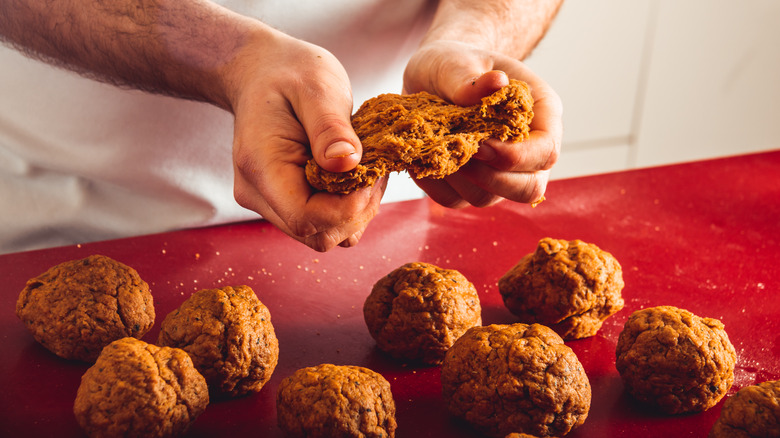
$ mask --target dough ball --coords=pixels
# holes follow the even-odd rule
[[[65,262],[52,267],[42,274],[29,280],[19,296],[16,305],[16,313],[37,341],[60,357],[88,362],[94,362],[104,347],[114,341],[128,336],[138,338],[143,337],[153,325],[155,314],[152,296],[148,286],[134,269],[108,257],[100,255],[93,255],[83,259]]]
[[[277,412],[278,424],[287,438],[329,438],[333,437],[350,438],[391,438],[395,436],[396,425],[395,414],[395,406],[389,382],[379,374],[369,369],[356,366],[339,366],[331,364],[324,364],[317,366],[300,369],[290,376],[281,381],[277,395]]]
[[[621,266],[611,254],[600,249],[595,245],[576,240],[569,241],[545,238],[539,242],[535,252],[525,256],[499,280],[499,290],[507,308],[524,323],[538,323],[553,328],[564,340],[573,340],[595,335],[601,327],[604,320],[623,308],[624,302],[621,293],[624,286]]]
[[[425,263],[408,263],[391,272],[376,283],[364,304],[364,318],[370,333],[380,349],[395,357],[433,364],[441,363],[446,352],[458,338],[470,328],[481,324],[481,310],[479,298],[475,287],[459,271],[444,269]]]
[[[233,397],[259,391],[270,378],[278,362],[279,348],[269,310],[260,301],[249,286],[228,287],[218,289],[207,289],[196,292],[177,309],[168,314],[162,324],[158,340],[158,345],[181,348],[189,354],[200,373],[206,378],[213,395]]]
[[[487,435],[494,437],[503,437],[514,432],[546,437],[566,434],[583,423],[587,417],[591,402],[591,386],[582,366],[575,354],[554,331],[542,325],[517,323],[510,325],[493,325],[469,329],[447,352],[441,371],[443,396],[449,410],[452,414],[465,420]]]
[[[170,437],[181,436],[205,409],[209,402],[208,388],[204,378],[197,372],[189,356],[183,350],[151,345],[130,336],[113,342],[104,349],[95,362],[82,377],[74,405],[74,413],[79,424],[89,437]]]
[[[704,411],[715,405],[726,393],[733,383],[736,354],[722,323],[716,319],[699,317],[686,310],[670,306],[660,306],[636,311],[629,317],[619,337],[616,350],[616,367],[628,391],[638,400],[656,406],[662,411],[669,414]]]
[[[709,438],[780,438],[780,381],[768,381],[753,385],[744,387],[727,399],[724,404],[719,417],[709,434]]]

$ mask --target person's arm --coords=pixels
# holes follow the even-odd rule
[[[0,5],[0,32],[3,40],[31,56],[105,82],[154,92],[210,102],[227,109],[230,105],[226,95],[227,89],[223,82],[224,70],[253,32],[263,31],[259,24],[206,1],[145,0],[133,1],[59,0],[4,0]]]
[[[442,0],[439,4],[434,20],[422,44],[437,40],[458,41],[488,51],[495,51],[522,60],[528,56],[547,31],[563,0],[513,0],[481,1],[477,2],[469,0]]]
[[[112,84],[208,102],[232,112],[235,117],[233,156],[235,167],[234,197],[242,205],[257,212],[291,236],[318,250],[355,244],[377,209],[386,181],[371,189],[344,196],[314,192],[306,181],[303,167],[311,154],[324,169],[337,172],[352,169],[361,160],[361,144],[350,124],[352,99],[349,81],[341,64],[326,50],[290,37],[256,20],[242,16],[205,0],[144,0],[122,1],[72,0],[3,0],[0,4],[0,39],[32,56]]]
[[[535,202],[542,198],[549,178],[549,171],[559,155],[562,132],[562,107],[560,99],[550,86],[522,63],[545,33],[563,0],[497,0],[476,2],[465,0],[441,0],[433,21],[418,50],[408,64],[404,77],[404,92],[426,91],[439,95],[453,103],[466,106],[478,103],[480,99],[508,83],[510,77],[529,82],[535,102],[530,138],[519,144],[510,144],[489,140],[482,145],[474,158],[457,173],[442,180],[422,179],[416,181],[434,200],[446,206],[461,207],[469,204],[484,206],[506,199],[522,202]]]

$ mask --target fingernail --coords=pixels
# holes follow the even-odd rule
[[[325,158],[329,159],[347,157],[351,155],[356,153],[356,148],[350,143],[345,141],[342,141],[331,144],[325,151]]]
[[[491,147],[485,144],[480,144],[478,151],[474,154],[473,158],[483,161],[490,161],[496,158],[496,151]]]

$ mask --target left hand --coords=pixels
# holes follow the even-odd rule
[[[522,80],[529,84],[534,102],[534,113],[529,138],[520,143],[509,143],[491,139],[484,142],[470,161],[455,173],[443,179],[415,179],[416,184],[436,202],[447,207],[458,208],[470,205],[481,207],[492,205],[504,199],[520,202],[531,203],[541,200],[545,192],[551,168],[557,160],[560,152],[562,133],[562,102],[553,89],[520,61],[497,52],[486,51],[460,42],[439,40],[423,45],[409,61],[404,76],[404,93],[426,91],[458,105],[469,106],[479,103],[481,99],[508,84],[510,78]]]
[[[304,167],[309,158],[314,158],[321,167],[332,172],[348,171],[355,167],[361,159],[362,146],[350,123],[352,96],[347,74],[338,60],[324,49],[283,34],[269,27],[260,30],[265,37],[252,40],[240,54],[225,83],[232,84],[230,107],[235,115],[235,128],[233,154],[235,171],[234,196],[239,204],[258,213],[291,237],[318,251],[327,251],[338,245],[347,247],[355,245],[376,213],[387,182],[385,177],[374,185],[346,195],[316,192],[306,180]]]

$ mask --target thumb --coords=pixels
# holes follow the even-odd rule
[[[427,45],[414,54],[408,65],[404,75],[404,91],[411,93],[424,90],[440,96],[452,103],[463,106],[471,106],[479,103],[482,98],[501,88],[509,83],[508,75],[502,71],[493,70],[495,63],[492,57],[461,43],[439,41]]]
[[[508,76],[505,72],[497,70],[492,70],[476,77],[472,77],[461,81],[455,86],[452,98],[452,103],[463,106],[469,106],[478,104],[483,97],[487,96],[509,84],[509,80]]]
[[[332,172],[344,172],[353,169],[360,161],[362,154],[362,148],[361,143],[350,122],[351,101],[339,110],[338,105],[331,103],[339,100],[322,97],[314,99],[304,103],[296,114],[308,137],[313,158],[324,170]]]
[[[478,104],[482,98],[509,84],[509,78],[505,72],[498,70],[490,70],[494,63],[490,58],[461,56],[464,49],[461,45],[454,45],[450,43],[436,43],[416,53],[412,58],[404,73],[404,93],[413,93],[424,90],[440,96],[446,100],[460,106],[469,106]]]

